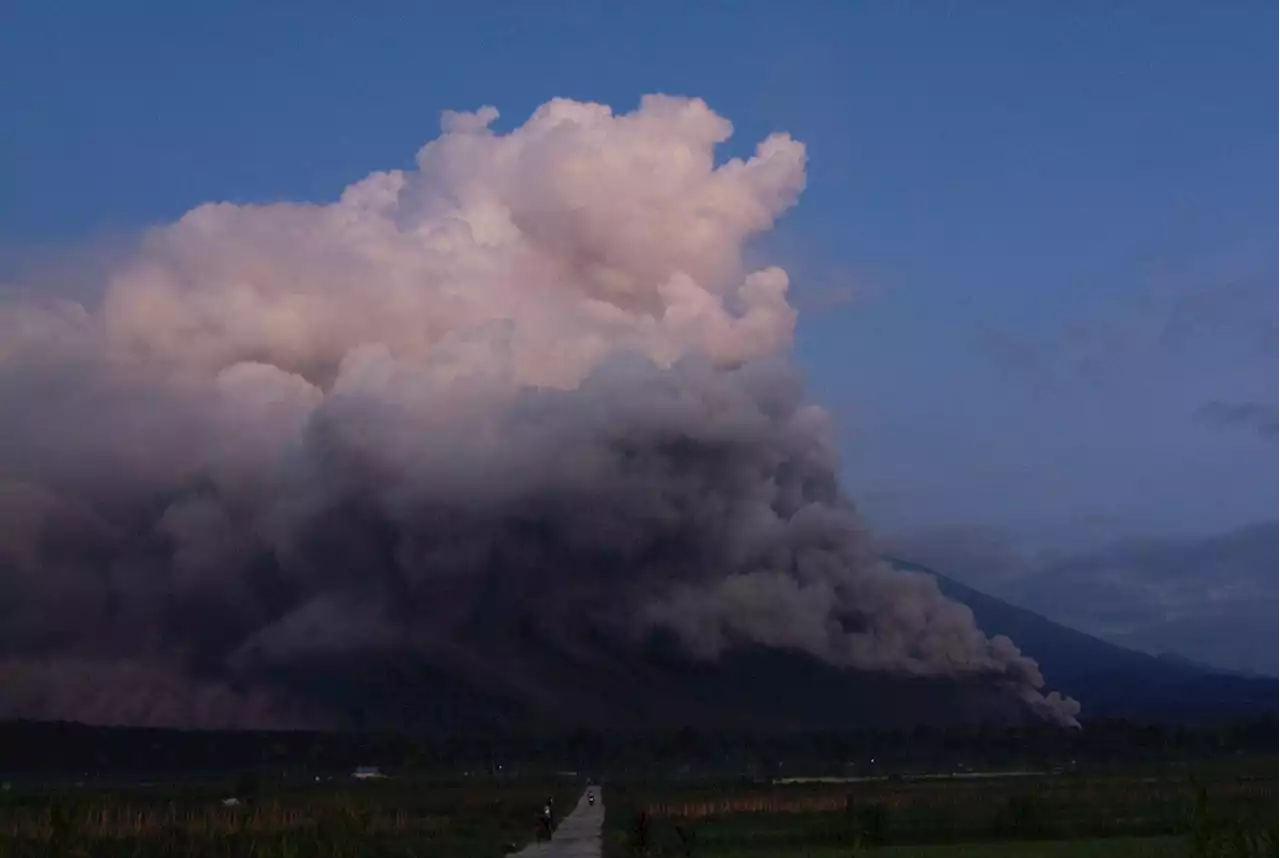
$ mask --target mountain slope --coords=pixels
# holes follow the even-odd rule
[[[933,574],[945,594],[972,609],[980,626],[988,635],[1005,634],[1038,661],[1049,685],[1082,701],[1084,718],[1121,717],[1158,721],[1193,722],[1250,713],[1276,711],[1279,686],[1276,679],[1218,672],[1185,660],[1158,657],[1116,646],[980,592],[922,566],[894,558],[888,558],[899,569]]]
[[[927,725],[1016,724],[1034,720],[1022,704],[988,684],[863,673],[837,668],[802,653],[758,648],[736,651],[711,664],[692,661],[674,641],[656,635],[640,646],[587,629],[568,636],[530,616],[513,628],[478,618],[467,639],[453,641],[417,663],[407,664],[401,656],[374,664],[364,659],[336,672],[332,661],[289,678],[312,692],[320,687],[330,703],[348,714],[345,726],[452,730],[485,724],[520,728],[578,726],[619,729],[702,728],[788,730]],[[915,564],[892,560],[901,569],[934,575],[947,595],[969,606],[988,635],[1006,634],[1040,663],[1049,687],[1076,697],[1083,704],[1082,720],[1111,717],[1171,723],[1193,723],[1276,711],[1277,681],[1219,674],[1198,666],[1123,649],[977,591]]]
[[[463,630],[411,660],[401,652],[336,659],[331,655],[269,671],[264,680],[290,688],[324,712],[338,713],[333,728],[428,731],[442,734],[575,727],[630,731],[681,728],[793,731],[846,728],[1025,724],[1038,720],[1017,697],[995,683],[906,677],[841,669],[799,652],[758,647],[733,651],[714,663],[692,660],[675,640],[658,634],[639,644],[583,623],[565,625],[563,616],[540,616],[534,611],[513,623],[509,613],[497,618],[480,611]],[[1082,705],[1081,721],[1118,717],[1141,721],[1190,724],[1276,713],[1277,680],[1222,674],[1184,660],[1157,657],[1131,651],[1061,625],[904,560],[889,561],[902,570],[933,575],[946,595],[968,606],[987,635],[1005,634],[1040,664],[1049,688],[1074,696]]]

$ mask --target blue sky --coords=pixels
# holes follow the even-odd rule
[[[630,110],[645,91],[701,96],[738,129],[725,155],[746,151],[770,130],[788,130],[810,146],[809,186],[799,206],[759,251],[791,269],[804,313],[796,351],[816,394],[838,415],[849,489],[881,531],[905,542],[921,531],[994,533],[1015,552],[1085,548],[1123,537],[1196,538],[1275,516],[1276,437],[1264,424],[1219,416],[1276,413],[1276,296],[1273,77],[1275,4],[1254,0],[1215,5],[1201,2],[771,3],[315,3],[305,4],[14,2],[0,15],[0,272],[16,270],[34,249],[75,245],[176,217],[199,202],[333,199],[344,185],[376,169],[410,165],[416,148],[437,133],[439,111],[495,104],[510,128],[553,95],[595,100]]]

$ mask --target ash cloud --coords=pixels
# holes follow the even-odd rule
[[[590,629],[628,640],[664,629],[704,660],[751,642],[803,651],[839,666],[993,684],[1054,721],[1073,724],[1076,702],[1045,692],[1037,666],[1004,637],[986,638],[967,609],[943,597],[930,578],[895,572],[877,560],[838,484],[826,413],[808,402],[787,357],[796,318],[782,269],[746,270],[742,249],[796,201],[805,184],[805,147],[783,133],[765,138],[750,159],[715,164],[714,149],[733,129],[699,100],[648,95],[634,112],[617,116],[607,106],[553,99],[508,135],[491,131],[497,110],[444,114],[442,135],[418,152],[416,170],[374,173],[328,204],[205,205],[148,234],[133,257],[113,267],[99,294],[82,303],[10,289],[0,304],[0,610],[0,715],[194,726],[315,723],[327,716],[318,702],[272,677],[294,665],[388,653],[408,658],[464,648],[468,634],[530,619],[571,647]]]

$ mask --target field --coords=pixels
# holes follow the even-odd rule
[[[1248,858],[1276,854],[1277,760],[1272,756],[1235,759],[1178,768],[1135,767],[1063,774],[1017,773],[955,777],[902,776],[778,781],[675,778],[647,781],[619,778],[606,782],[605,858],[684,856],[691,858],[847,858],[867,854],[883,858]],[[212,856],[266,858],[416,856],[436,858],[496,858],[537,838],[537,812],[549,794],[564,811],[573,805],[583,785],[575,780],[405,776],[359,783],[348,777],[282,780],[244,777],[220,782],[142,785],[113,788],[70,785],[0,789],[0,858]],[[236,807],[222,804],[232,794],[241,800]]]
[[[1092,840],[1009,842],[993,843],[886,846],[865,852],[878,858],[1179,858],[1186,853],[1185,845],[1178,837],[1112,838]],[[693,851],[692,855],[712,855],[722,858],[737,856],[752,858],[768,855],[772,858],[846,858],[859,854],[848,847],[819,847],[799,849],[783,853],[753,851],[721,851],[713,852]]]
[[[886,858],[1054,858],[1071,856],[1121,858],[1190,855],[1252,856],[1276,854],[1276,759],[1239,761],[1195,771],[1073,774],[948,778],[886,778],[844,782],[622,786],[611,787],[605,858],[627,858],[638,855],[687,855],[702,858],[844,858],[865,852]]]
[[[67,787],[51,791],[8,790],[0,794],[0,858],[81,856],[85,858],[151,858],[155,856],[252,856],[256,858],[427,856],[438,858],[497,856],[537,838],[537,813],[549,795],[560,808],[570,809],[580,793],[576,784],[530,782],[446,782],[404,779],[358,782],[343,778],[311,784],[299,783],[259,787],[241,782],[183,787],[157,785],[108,790]],[[222,800],[237,794],[245,797],[239,806],[225,807]]]

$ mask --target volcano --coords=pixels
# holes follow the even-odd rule
[[[584,630],[575,637],[549,631],[535,616],[526,616],[515,628],[496,629],[477,619],[466,640],[455,640],[417,661],[398,658],[296,666],[273,681],[296,684],[311,697],[320,694],[334,711],[343,712],[343,728],[454,732],[475,729],[557,729],[581,727],[622,731],[682,728],[749,730],[822,730],[864,727],[1022,725],[1036,721],[1033,711],[979,683],[841,669],[801,652],[760,646],[735,650],[710,663],[692,659],[675,639],[656,633],[639,645],[620,642],[602,631]],[[899,569],[933,575],[946,595],[970,607],[984,631],[1016,638],[1041,665],[1047,680],[1082,702],[1081,720],[1123,718],[1150,723],[1199,724],[1276,712],[1278,684],[1275,678],[1238,676],[1188,662],[1125,649],[980,592],[917,564],[890,558]]]

